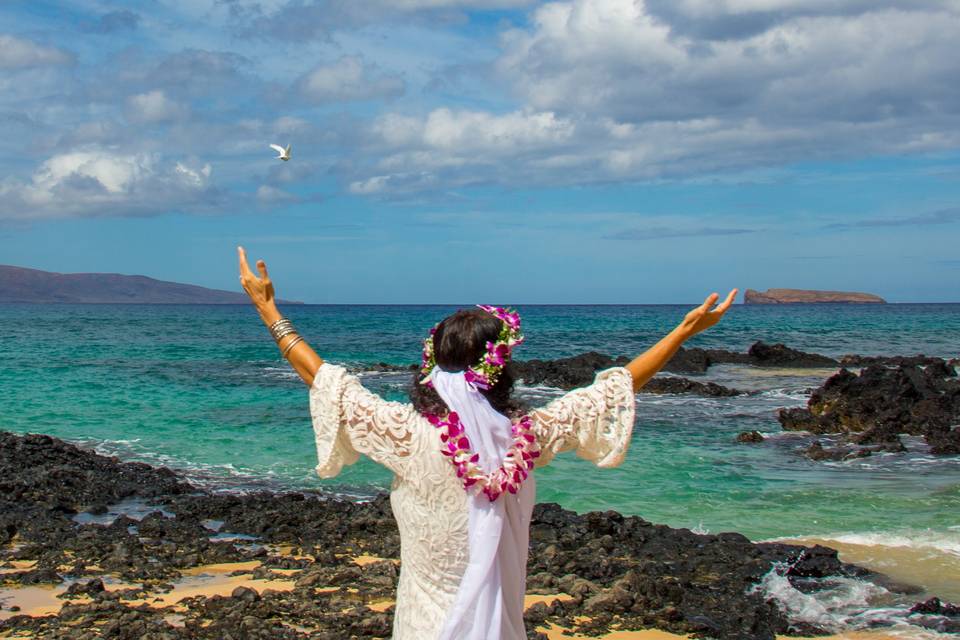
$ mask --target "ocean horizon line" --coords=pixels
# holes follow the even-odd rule
[[[239,302],[235,303],[173,302],[34,302],[0,301],[0,305],[65,306],[141,306],[160,307],[189,306],[212,307],[251,307],[251,303]],[[777,303],[752,303],[736,302],[733,306],[748,306],[752,308],[769,307],[777,308],[790,307],[819,307],[832,306],[855,307],[885,307],[899,305],[960,305],[960,301],[909,301],[889,302],[881,303],[819,302]],[[416,303],[357,302],[315,303],[301,302],[278,303],[278,307],[464,307],[472,307],[479,303],[473,302]],[[703,301],[689,301],[687,302],[651,303],[580,302],[576,303],[534,303],[512,302],[505,306],[542,307],[655,307],[700,305]]]

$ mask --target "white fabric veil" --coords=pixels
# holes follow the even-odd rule
[[[449,612],[439,640],[524,640],[523,610],[530,521],[535,500],[535,481],[532,472],[514,495],[506,491],[493,503],[482,493],[468,495],[468,562],[454,603]],[[479,454],[478,466],[487,474],[501,465],[513,439],[510,419],[495,410],[473,384],[465,380],[463,372],[445,372],[435,366],[430,376],[434,387],[449,409],[456,412],[475,453]]]

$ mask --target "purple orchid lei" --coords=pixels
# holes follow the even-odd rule
[[[532,422],[529,416],[524,416],[511,425],[513,440],[500,467],[490,473],[486,473],[478,466],[479,454],[474,452],[456,412],[450,412],[445,420],[433,414],[424,415],[428,421],[440,430],[441,453],[449,458],[467,491],[481,491],[492,503],[506,491],[515,494],[534,466],[534,460],[540,456],[539,446],[532,431]],[[486,343],[486,352],[478,364],[468,369],[464,375],[465,380],[481,389],[489,389],[496,383],[504,367],[511,357],[512,349],[523,342],[519,315],[515,310],[487,305],[476,305],[480,308],[501,320],[502,326],[497,340]],[[433,338],[439,323],[431,329],[425,341],[422,356],[421,374],[424,378],[423,384],[433,386],[428,377],[436,365]]]
[[[486,390],[494,385],[504,367],[509,360],[514,347],[522,343],[524,339],[520,331],[520,318],[518,313],[511,309],[486,305],[476,305],[481,309],[503,321],[497,341],[486,343],[486,352],[478,364],[465,371],[465,379],[479,388]],[[429,336],[425,339],[422,354],[421,374],[426,378],[436,365],[434,350],[433,338],[439,323],[430,330]],[[427,378],[423,383],[431,387],[433,385]]]
[[[473,451],[471,445],[456,412],[450,412],[445,420],[431,414],[426,416],[429,422],[439,429],[442,443],[441,453],[449,458],[454,466],[458,477],[467,491],[480,491],[492,502],[497,500],[505,491],[515,494],[534,466],[534,460],[541,455],[535,436],[532,432],[532,422],[529,416],[524,416],[512,425],[511,430],[514,439],[512,444],[505,454],[504,461],[496,470],[486,474],[478,465],[479,455]]]

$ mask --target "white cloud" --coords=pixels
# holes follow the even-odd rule
[[[256,196],[259,201],[264,204],[274,204],[297,201],[298,197],[293,194],[278,188],[268,185],[260,185],[256,192]]]
[[[354,194],[365,195],[375,194],[383,191],[387,186],[391,176],[374,176],[367,179],[353,182],[349,186],[349,191]]]
[[[136,181],[153,172],[154,159],[146,155],[123,156],[110,154],[105,152],[74,152],[54,156],[43,163],[33,177],[33,185],[38,195],[50,193],[67,179],[73,176],[93,179],[108,193],[120,193],[129,189]]]
[[[301,77],[297,84],[298,91],[307,99],[316,103],[359,101],[400,96],[404,91],[404,82],[399,76],[382,73],[374,66],[366,63],[358,56],[344,56],[335,62],[327,65],[319,65]]]
[[[534,0],[389,0],[389,2],[380,2],[405,11],[417,11],[421,9],[444,9],[448,8],[471,9],[508,9],[514,7],[525,7],[533,4]]]
[[[535,0],[390,0],[387,4],[397,9],[408,11],[427,9],[453,8],[492,9],[515,8],[529,6]]]
[[[350,183],[349,188],[350,192],[357,195],[371,195],[413,193],[434,189],[439,186],[437,176],[430,172],[425,171],[421,172],[397,173],[387,175],[380,175]]]
[[[415,11],[438,9],[484,9],[491,10],[515,8],[521,8],[532,4],[537,0],[367,0],[363,4],[368,5],[372,14],[374,10]],[[325,8],[332,13],[341,8],[329,6],[329,2],[322,0],[310,2],[283,0],[227,0],[222,3],[228,5],[241,12],[248,11],[269,14],[280,12],[286,9],[303,6],[315,6],[319,8]],[[344,3],[349,7],[352,3]]]
[[[428,192],[446,194],[463,185],[561,185],[722,176],[797,163],[960,148],[960,86],[954,44],[960,40],[960,3],[953,0],[577,0],[536,3],[523,0],[373,0],[369,2],[290,0],[234,3],[211,0],[191,12],[190,29],[173,40],[152,20],[136,25],[157,47],[110,49],[110,38],[96,38],[104,56],[82,47],[78,67],[64,67],[73,54],[16,36],[0,36],[0,85],[0,107],[31,117],[9,136],[6,178],[0,178],[0,215],[125,215],[179,207],[196,210],[220,195],[203,163],[215,156],[217,182],[236,186],[248,200],[284,198],[283,193],[305,193],[307,184],[335,175],[350,193],[384,196]],[[489,26],[460,28],[486,8],[532,7],[526,19],[500,33],[498,54]],[[258,24],[291,41],[229,40],[222,34],[223,20],[241,30]],[[294,162],[273,162],[266,144],[294,144]],[[429,83],[430,76],[447,72],[464,79],[458,89]],[[126,46],[129,29],[114,44]]]
[[[198,97],[205,96],[216,98],[226,95],[238,95],[250,90],[252,84],[257,88],[260,81],[250,73],[253,63],[247,58],[231,51],[214,51],[202,49],[185,49],[166,56],[149,71],[133,67],[128,74],[133,79],[139,79],[145,82],[150,89],[159,88],[175,94],[183,98],[187,96]],[[111,69],[109,74],[102,80],[107,83],[115,83],[120,74]]]
[[[841,5],[850,3],[839,2],[835,0],[671,0],[678,10],[691,16],[701,18],[759,12],[790,11],[799,9],[819,11],[828,10]]]
[[[273,131],[279,134],[292,134],[305,132],[310,130],[311,126],[310,122],[302,118],[290,116],[281,116],[274,121],[272,125]]]
[[[649,12],[646,3],[629,0],[575,0],[544,5],[534,12],[531,29],[514,29],[504,35],[504,54],[498,62],[499,70],[529,105],[562,113],[581,112],[633,122],[711,117],[754,117],[763,121],[843,119],[858,121],[895,115],[907,110],[929,113],[931,109],[948,113],[960,103],[960,86],[945,81],[958,69],[952,52],[960,32],[960,10],[881,10],[854,15],[809,15],[790,17],[751,36],[712,41],[676,32],[672,24]],[[758,2],[727,3],[738,7],[787,3]]]
[[[29,180],[6,179],[0,186],[0,218],[41,218],[74,216],[123,215],[141,215],[201,206],[215,195],[210,186],[212,167],[208,163],[200,166],[184,161],[168,161],[156,154],[123,154],[104,149],[86,149],[54,155],[39,165]]]
[[[514,112],[498,116],[483,112],[467,111],[453,111],[443,108],[431,111],[423,127],[423,139],[428,146],[465,152],[480,150],[504,151],[508,152],[546,145],[552,145],[568,140],[573,132],[573,126],[570,121],[559,119],[551,112]]]
[[[183,105],[171,99],[161,90],[154,90],[130,96],[127,101],[128,116],[132,121],[144,123],[152,123],[176,120],[186,116],[188,109]]]
[[[388,145],[398,147],[413,146],[445,151],[458,155],[463,154],[471,155],[481,152],[496,154],[509,154],[558,145],[570,139],[575,129],[572,121],[558,117],[552,112],[517,111],[499,115],[478,111],[439,108],[432,111],[423,119],[395,114],[387,114],[374,122],[372,126],[372,134]]]
[[[212,167],[208,162],[199,168],[192,168],[181,162],[176,162],[174,169],[176,177],[179,178],[180,182],[186,186],[200,189],[205,187],[208,183],[212,172]]]
[[[511,182],[523,175],[530,175],[529,169],[561,149],[576,137],[576,126],[572,120],[557,117],[553,112],[516,111],[503,114],[493,114],[479,111],[438,108],[421,118],[396,114],[386,114],[375,121],[370,128],[370,137],[375,143],[370,155],[378,160],[367,168],[373,174],[349,181],[349,191],[356,194],[374,194],[408,192],[492,180]],[[485,167],[480,171],[469,171],[478,167]],[[527,163],[527,169],[516,166]]]
[[[371,129],[371,134],[384,144],[391,147],[398,147],[416,143],[423,139],[423,123],[420,118],[392,113],[387,113],[373,122]]]
[[[960,86],[954,44],[960,40],[960,4],[954,1],[922,0],[908,6],[897,2],[766,0],[685,0],[677,5],[658,0],[568,0],[542,4],[531,13],[529,25],[504,31],[496,70],[525,106],[509,114],[436,108],[424,115],[385,114],[368,129],[377,158],[366,165],[355,163],[348,181],[351,192],[384,194],[416,184],[398,177],[428,172],[440,188],[482,183],[539,185],[682,178],[775,166],[793,162],[936,151],[960,147]],[[710,36],[696,32],[705,20],[715,20]]]
[[[54,47],[47,47],[28,40],[5,34],[0,34],[0,68],[14,69],[39,66],[68,64],[72,61],[72,57],[62,50]]]

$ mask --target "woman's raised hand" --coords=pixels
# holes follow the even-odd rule
[[[738,292],[738,288],[733,288],[722,303],[711,309],[720,296],[716,293],[711,293],[701,305],[688,312],[678,328],[684,334],[685,340],[715,325],[722,317],[733,302]]]
[[[271,333],[279,320],[283,319],[276,305],[273,285],[269,277],[264,260],[258,260],[255,265],[261,277],[256,276],[249,267],[244,249],[238,245],[238,253],[241,285],[255,306],[264,324],[271,328]],[[288,333],[281,336],[277,346],[306,384],[311,385],[323,360],[296,332]]]
[[[249,267],[244,248],[238,246],[238,250],[241,285],[253,303],[261,313],[275,305],[273,284],[268,275],[264,260],[258,260],[256,265],[261,277],[256,276]]]

